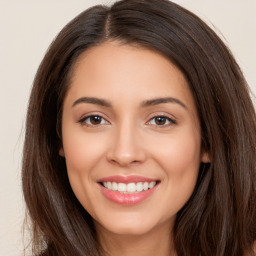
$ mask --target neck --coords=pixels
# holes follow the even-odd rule
[[[172,236],[169,228],[164,227],[163,229],[151,231],[146,234],[136,235],[114,234],[106,230],[101,228],[101,231],[99,235],[99,239],[102,246],[106,254],[104,256],[155,256],[155,255],[162,256],[177,256],[174,249]]]

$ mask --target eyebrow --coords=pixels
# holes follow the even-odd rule
[[[78,99],[72,104],[72,108],[73,107],[81,103],[88,103],[102,106],[107,107],[112,107],[112,104],[109,102],[103,99],[92,97],[82,97]]]
[[[187,109],[187,107],[183,102],[176,98],[170,97],[165,97],[163,98],[157,98],[149,100],[143,101],[141,105],[143,107],[153,106],[156,105],[166,103],[174,103],[178,104],[184,108]]]
[[[165,97],[161,98],[157,98],[148,100],[142,102],[141,107],[147,107],[161,104],[166,103],[174,103],[178,104],[184,108],[187,109],[187,107],[183,102],[176,98],[170,97]],[[72,107],[82,103],[86,103],[98,105],[111,108],[112,106],[112,104],[108,101],[103,99],[92,97],[82,97],[78,99],[72,104]]]

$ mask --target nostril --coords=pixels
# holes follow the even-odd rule
[[[122,140],[120,140],[115,144],[114,144],[112,148],[109,148],[107,155],[107,160],[113,164],[116,164],[120,166],[127,166],[141,163],[145,161],[146,157],[146,151],[143,147],[143,145],[136,143],[138,142],[133,142],[133,138],[127,134],[126,138]]]

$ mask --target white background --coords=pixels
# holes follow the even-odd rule
[[[52,40],[65,24],[75,16],[88,7],[100,3],[110,3],[114,1],[93,0],[0,0],[0,123],[0,239],[0,256],[11,256],[22,255],[23,251],[22,232],[22,224],[24,216],[24,206],[22,196],[20,179],[24,126],[27,103],[34,75],[41,60],[47,48]],[[254,64],[256,57],[256,0],[175,0],[180,4],[196,13],[212,27],[220,34],[222,38],[231,49],[242,69],[254,93],[256,92],[256,74]]]

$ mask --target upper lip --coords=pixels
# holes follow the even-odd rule
[[[107,182],[125,183],[126,184],[130,183],[147,182],[157,181],[157,179],[140,176],[134,175],[127,176],[115,175],[116,176],[111,176],[105,177],[97,181],[100,183]]]

